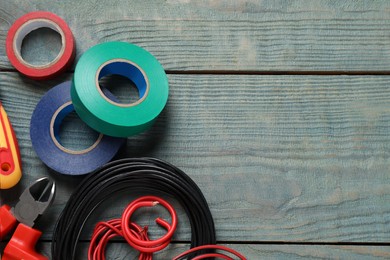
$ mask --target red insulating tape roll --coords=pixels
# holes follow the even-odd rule
[[[12,65],[21,73],[28,77],[39,80],[42,80],[54,77],[64,71],[73,61],[75,54],[75,45],[73,35],[69,27],[62,18],[52,13],[43,11],[37,11],[28,13],[17,19],[8,32],[6,40],[6,53]],[[54,60],[44,65],[32,65],[23,60],[21,56],[21,48],[23,40],[28,33],[40,28],[49,28],[59,33],[61,37],[62,46],[60,52]]]

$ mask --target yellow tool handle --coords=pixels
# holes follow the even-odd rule
[[[18,183],[20,179],[22,174],[21,169],[21,165],[20,154],[18,145],[16,137],[10,122],[6,113],[0,101],[0,189],[6,189],[10,188],[14,186]]]

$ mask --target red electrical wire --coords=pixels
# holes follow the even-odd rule
[[[118,236],[122,237],[123,236],[121,223],[121,219],[115,219],[105,222],[99,222],[96,226],[92,238],[88,252],[88,259],[93,260],[105,260],[105,250],[109,240],[113,238]],[[141,239],[148,240],[147,231],[147,227],[143,228],[133,222],[131,226],[131,231],[135,235]],[[141,252],[139,259],[146,260],[152,260],[152,254],[144,253]]]
[[[167,246],[170,242],[177,225],[177,219],[176,212],[170,204],[161,198],[154,196],[144,196],[130,203],[124,211],[122,218],[110,220],[106,222],[99,222],[95,227],[88,252],[88,260],[105,260],[105,250],[109,240],[117,236],[124,237],[129,244],[138,251],[140,251],[139,260],[152,260],[153,253],[161,250]],[[160,204],[168,210],[171,216],[172,224],[160,218],[155,219],[156,223],[166,229],[167,233],[162,237],[156,240],[150,240],[147,234],[148,228],[147,226],[143,228],[131,221],[132,214],[138,209],[142,207],[151,207]]]
[[[198,251],[207,249],[224,251],[232,254],[236,256],[241,260],[246,260],[246,258],[238,252],[230,248],[224,246],[218,245],[202,245],[204,246],[200,246],[192,248],[184,252],[173,258],[173,260],[179,260],[190,254]],[[217,257],[228,260],[233,260],[233,258],[221,253],[216,253],[210,252],[212,253],[204,253],[193,258],[191,259],[196,260],[204,259],[210,257]]]
[[[176,213],[174,209],[169,203],[162,199],[154,196],[145,196],[136,200],[131,204],[127,207],[122,217],[123,235],[129,244],[140,252],[151,253],[162,250],[164,248],[169,244],[177,225],[177,220]],[[170,214],[172,219],[172,223],[171,225],[162,219],[157,217],[156,223],[165,228],[168,228],[166,234],[160,238],[155,240],[148,241],[137,238],[128,228],[132,222],[131,221],[131,216],[138,208],[145,207],[151,207],[160,204],[168,210]]]

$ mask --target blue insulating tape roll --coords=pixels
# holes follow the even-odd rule
[[[109,161],[113,158],[123,144],[125,143],[126,139],[113,137],[100,134],[97,141],[90,147],[84,150],[79,151],[75,151],[67,149],[60,144],[58,136],[60,126],[62,121],[68,114],[74,110],[70,95],[71,82],[69,81],[60,84],[49,90],[42,98],[37,105],[32,115],[30,127],[30,135],[33,147],[40,159],[50,168],[60,173],[70,175],[79,175],[86,174],[95,170]],[[111,99],[115,100],[112,94],[105,90],[105,94]]]

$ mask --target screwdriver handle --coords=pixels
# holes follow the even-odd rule
[[[1,260],[18,260],[22,259],[27,260],[48,260],[48,258],[40,254],[35,251],[35,247],[42,233],[39,231],[28,226],[24,224],[20,223],[16,229],[11,239],[4,250],[3,256]]]
[[[4,205],[0,207],[0,241],[14,228],[17,223],[17,221],[10,211],[10,207],[8,205]]]
[[[21,169],[21,165],[20,154],[18,145],[16,137],[11,124],[5,111],[0,101],[0,189],[8,189],[16,185],[19,181],[22,175]]]

